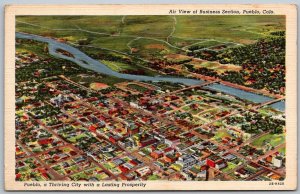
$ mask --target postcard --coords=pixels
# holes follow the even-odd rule
[[[5,13],[5,190],[37,191],[48,190],[122,191],[161,190],[295,190],[297,186],[297,99],[297,9],[295,5],[283,4],[236,5],[232,4],[194,4],[190,5],[6,5]]]

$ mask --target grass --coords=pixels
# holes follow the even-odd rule
[[[98,180],[101,180],[107,178],[108,176],[103,172],[99,174],[95,174],[94,176],[95,170],[96,171],[102,170],[98,167],[94,167],[96,168],[91,168],[78,173],[76,173],[72,175],[71,176],[72,180],[76,180],[85,179],[92,178],[90,177],[95,176]]]
[[[173,19],[168,16],[163,17],[143,16],[135,17],[137,16],[126,16],[125,24],[122,24],[122,16],[18,16],[17,19],[16,28],[18,32],[24,32],[46,36],[50,36],[62,38],[67,38],[71,40],[87,39],[91,40],[91,45],[95,46],[99,46],[111,49],[128,52],[127,43],[136,37],[141,36],[145,37],[164,38],[168,36],[171,33],[173,24]],[[33,25],[24,24],[20,22],[25,22]],[[82,31],[78,30],[78,27],[82,29],[86,31]],[[118,36],[121,32],[122,36]]]
[[[87,87],[91,84],[90,83],[98,82],[103,78],[102,75],[93,75],[95,76],[91,75],[71,75],[73,76],[68,77],[72,80],[77,83],[81,83],[85,86]]]
[[[108,175],[106,173],[102,172],[103,173],[97,174],[95,175],[97,179],[102,180],[108,177]]]
[[[83,133],[77,136],[73,137],[72,137],[68,139],[69,141],[74,143],[78,141],[77,140],[81,138],[86,137],[86,134]]]
[[[128,64],[120,62],[114,61],[105,60],[101,60],[102,63],[106,65],[111,69],[115,71],[120,72],[127,70],[134,70],[132,71],[140,70],[144,71],[145,75],[154,76],[159,74],[154,71],[152,71],[148,69],[146,69],[140,66],[138,66],[134,64]]]
[[[34,44],[30,44],[29,42],[24,43],[16,44],[16,52],[22,53],[25,52],[25,53],[27,52],[36,54],[44,58],[48,58],[49,57],[48,53],[43,50],[43,48],[48,44],[44,43],[36,42],[35,40]]]
[[[159,87],[163,90],[165,90],[174,91],[182,88],[180,85],[166,82],[147,82],[145,83],[149,83],[151,84]]]
[[[253,146],[260,148],[264,147],[265,142],[266,143],[270,143],[271,146],[275,147],[285,142],[285,135],[283,134],[267,134],[263,136],[254,140],[252,143]]]
[[[222,129],[218,130],[218,131],[213,138],[215,140],[220,140],[225,137],[231,137],[231,135],[227,133],[225,129]]]
[[[88,45],[125,52],[130,54],[130,49],[128,45],[130,42],[130,47],[138,49],[133,54],[136,56],[148,59],[159,58],[170,53],[179,52],[179,50],[168,45],[164,42],[173,30],[174,22],[173,16],[126,16],[124,19],[123,16],[17,16],[16,31],[60,38],[64,38],[75,43],[79,40],[88,40]],[[190,45],[195,45],[203,47],[209,47],[219,45],[227,41],[231,41],[239,43],[251,43],[267,35],[272,31],[279,30],[284,30],[285,17],[281,16],[224,16],[219,16],[203,15],[201,16],[176,16],[177,21],[173,37],[169,38],[169,42],[175,46],[181,48]],[[147,46],[156,44],[165,49],[160,49]],[[141,37],[140,39],[133,41],[136,37]],[[99,50],[95,47],[94,50]]]
[[[161,41],[159,41],[163,39],[157,40],[141,38],[132,42],[131,41],[130,47],[136,49],[136,52],[133,53],[133,55],[141,57],[149,60],[154,58],[158,58],[162,59],[164,55],[175,53],[179,51],[179,49],[174,48]]]
[[[45,31],[51,29],[76,29],[79,27],[86,30],[99,32],[103,32],[112,34],[118,32],[120,27],[122,16],[100,16],[102,17],[94,16],[83,16],[85,17],[77,16],[18,16],[16,19],[19,21],[31,23],[31,24],[43,26],[45,28],[38,28]],[[33,28],[37,28],[36,26],[32,26]],[[56,31],[60,31],[62,30],[58,30]]]
[[[126,70],[135,70],[137,69],[133,66],[128,65],[130,64],[120,63],[122,62],[117,62],[105,60],[101,60],[102,63],[106,65],[111,69],[115,71],[120,72]]]
[[[169,43],[177,47],[181,48],[185,47],[187,48],[191,45],[196,43],[194,42],[200,41],[198,42],[205,41],[205,39],[200,39],[198,40],[186,38],[170,37],[172,38],[169,38]]]
[[[205,16],[176,16],[177,20],[177,24],[176,29],[174,36],[184,38],[199,38],[214,39],[222,42],[227,41],[231,41],[244,44],[255,42],[256,40],[265,36],[271,31],[278,30],[285,30],[285,17],[281,16],[251,15],[252,16],[240,15],[236,16],[232,15],[225,16],[207,15]]]
[[[196,47],[200,49],[203,48],[208,48],[214,46],[216,46],[221,44],[223,43],[218,41],[212,40],[199,40],[201,41],[197,42],[192,45],[188,46],[188,48]]]
[[[87,87],[89,87],[91,83],[98,82],[104,83],[108,85],[113,86],[114,84],[126,81],[127,80],[115,77],[104,75],[99,74],[95,73],[96,74],[90,75],[87,77],[83,77],[79,75],[73,75],[69,77],[71,80],[78,83],[79,82],[86,82],[83,85]]]
[[[187,105],[183,107],[182,110],[187,111],[187,112],[191,110],[191,108]]]
[[[228,165],[226,168],[222,169],[222,172],[227,173],[229,172],[238,166],[238,165],[235,164],[231,162],[227,162],[227,166]]]
[[[263,107],[258,110],[261,114],[266,116],[271,114],[274,115],[281,115],[282,113],[282,112],[275,109],[269,106],[264,106],[266,107]]]
[[[111,169],[115,168],[115,165],[113,163],[109,162],[110,163],[104,163],[103,166],[107,169]]]
[[[85,179],[89,177],[83,172],[78,172],[80,173],[77,173],[71,176],[72,179],[76,181],[81,179]]]
[[[286,153],[286,147],[282,147],[284,148],[281,148],[277,151],[280,151],[278,152],[285,155]]]
[[[118,71],[127,70],[142,70],[146,76],[147,75],[151,76],[160,75],[157,72],[148,68],[143,68],[146,66],[142,64],[146,62],[144,62],[139,59],[135,58],[135,56],[129,56],[125,53],[126,54],[119,53],[112,51],[104,50],[99,47],[99,49],[95,48],[87,47],[80,47],[79,49],[88,55],[89,55],[93,58],[97,59],[104,62],[104,65],[106,65],[115,70],[117,70],[118,69],[116,64],[120,65],[123,68],[118,70]],[[119,62],[122,61],[127,61],[131,61],[130,64],[125,62]]]
[[[147,91],[148,91],[148,89],[139,85],[133,84],[128,84],[128,86],[126,86],[135,90],[143,93]]]
[[[201,68],[205,68],[213,70],[220,74],[225,72],[226,71],[238,71],[242,69],[241,66],[234,65],[232,64],[228,64],[224,65],[219,63],[220,62],[203,61],[198,60],[194,60],[186,64],[190,64],[194,66],[194,68],[198,69]]]
[[[150,175],[148,178],[148,180],[159,180],[161,178],[157,175]]]
[[[130,53],[130,49],[128,48],[127,43],[134,39],[134,37],[129,37],[107,36],[103,36],[100,38],[96,36],[94,36],[92,41],[91,41],[90,45],[98,47],[101,47],[105,48],[119,51],[127,53]]]
[[[92,48],[84,47],[78,48],[94,58],[112,61],[112,59],[105,58],[105,56],[111,56],[114,61],[119,61],[120,56],[114,56],[119,52],[123,52],[123,56],[132,55],[128,58],[140,58],[152,61],[157,59],[162,60],[164,56],[171,54],[180,54],[184,53],[179,48],[188,48],[192,45],[203,47],[213,47],[222,44],[229,46],[233,46],[237,43],[248,44],[252,43],[263,37],[269,36],[270,32],[285,30],[285,17],[278,15],[227,15],[229,16],[205,15],[198,16],[184,15],[176,16],[176,25],[175,25],[173,16],[167,15],[155,16],[140,15],[138,16],[41,16],[16,16],[16,31],[52,37],[65,39],[71,43],[78,43],[84,40],[84,45],[93,46],[98,48]],[[235,67],[223,66],[217,66],[214,64],[201,64],[215,70],[219,73],[223,73],[226,70],[233,70]],[[129,65],[117,64],[119,68],[109,62],[109,66],[114,69],[120,69],[131,70],[141,67],[134,64]],[[154,75],[152,71],[143,68],[147,75]],[[142,63],[141,66],[148,66],[148,63]],[[174,30],[173,36],[169,37]],[[32,50],[37,49],[33,47]]]
[[[25,32],[43,35],[49,35],[57,37],[68,37],[74,39],[72,40],[87,38],[91,39],[93,45],[100,45],[115,49],[126,50],[126,44],[135,37],[145,37],[156,38],[162,40],[166,40],[173,30],[174,20],[173,16],[151,16],[141,15],[139,16],[126,16],[123,24],[121,16],[17,16],[17,20],[16,27],[17,31]],[[250,16],[246,15],[228,16],[215,16],[211,15],[191,16],[183,16],[176,16],[177,22],[173,36],[170,40],[171,43],[179,47],[190,45],[198,42],[205,47],[213,46],[222,42],[231,41],[239,43],[250,43],[269,34],[272,31],[276,31],[285,30],[285,20],[284,16],[276,15],[268,16],[264,15]],[[200,43],[203,39],[215,39],[213,40]],[[78,27],[90,32],[78,31]],[[34,25],[23,24],[19,22],[26,22]]]
[[[146,37],[165,38],[172,32],[174,20],[173,20],[172,16],[151,16],[143,15],[141,16],[126,16],[126,18],[124,26],[122,30],[122,33],[129,35],[141,36]]]
[[[191,61],[191,58],[185,55],[175,54],[172,54],[164,56],[167,61],[173,63],[182,63],[186,62]]]

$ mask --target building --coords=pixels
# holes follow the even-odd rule
[[[168,146],[173,147],[174,147],[178,144],[180,143],[180,139],[174,136],[170,137],[165,138],[165,142]]]
[[[169,147],[165,148],[164,151],[165,155],[170,154],[174,154],[174,150],[175,151],[173,148]]]
[[[134,143],[134,141],[133,140],[129,138],[130,139],[126,139],[123,141],[118,141],[118,144],[123,147],[128,148],[129,147],[133,147]]]
[[[249,177],[250,174],[249,173],[245,168],[241,168],[237,170],[233,173],[236,175],[238,175],[242,178],[246,178]]]
[[[139,169],[138,169],[135,171],[138,175],[142,177],[143,176],[151,174],[151,170],[148,166],[144,166],[146,167],[143,167]]]
[[[274,166],[279,168],[282,167],[283,162],[283,158],[280,156],[275,156],[277,157],[273,157],[273,161],[272,162]]]
[[[216,167],[216,163],[217,163],[221,160],[222,160],[219,156],[215,155],[213,155],[209,156],[206,160],[206,164],[210,167],[215,168]]]
[[[166,154],[164,158],[166,162],[172,163],[176,161],[177,158],[175,154]]]
[[[163,152],[159,151],[155,151],[150,154],[152,158],[157,159],[163,157]]]
[[[228,153],[227,153],[222,156],[225,160],[231,161],[237,158],[235,155]]]
[[[126,127],[127,132],[126,133],[126,134],[131,136],[135,134],[139,133],[140,130],[139,127],[134,124],[132,124],[128,127]]]
[[[217,169],[221,169],[227,167],[227,163],[223,160],[219,160],[216,164],[215,166]]]
[[[206,178],[207,171],[206,170],[206,169],[199,168],[193,167],[189,169],[188,172],[194,176],[194,177],[199,178]]]
[[[153,144],[157,142],[157,140],[153,138],[149,138],[149,139],[142,140],[139,142],[139,146],[142,147],[143,147]]]
[[[180,165],[184,168],[191,166],[197,163],[198,161],[194,158],[191,156],[185,155],[183,155],[179,157],[177,162],[176,163]]]

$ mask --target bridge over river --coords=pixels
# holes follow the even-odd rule
[[[104,64],[90,57],[78,49],[65,43],[60,42],[54,39],[49,38],[36,35],[17,32],[16,34],[16,38],[33,40],[41,42],[48,43],[49,53],[50,54],[55,57],[65,59],[73,62],[84,68],[103,74],[129,80],[145,81],[162,82],[180,83],[191,87],[195,87],[204,86],[204,88],[212,89],[221,92],[231,95],[239,97],[239,98],[251,101],[255,103],[262,103],[273,100],[271,98],[266,96],[253,93],[249,92],[239,89],[217,83],[215,81],[206,83],[205,81],[198,79],[182,78],[178,77],[160,76],[151,76],[139,75],[125,74],[114,71]],[[273,108],[283,111],[285,110],[285,101],[281,101],[273,104],[277,105]],[[64,50],[70,53],[72,56],[67,56],[57,51],[59,50]]]

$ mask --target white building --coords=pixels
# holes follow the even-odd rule
[[[281,168],[283,161],[282,163],[283,158],[279,156],[276,156],[275,158],[274,156],[272,162],[274,166],[279,168],[280,166]]]

